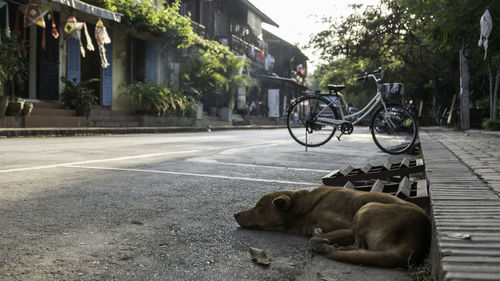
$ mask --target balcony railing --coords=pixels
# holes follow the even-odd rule
[[[190,22],[194,32],[203,38],[207,38],[206,32],[206,28],[205,26],[191,20],[190,21]]]

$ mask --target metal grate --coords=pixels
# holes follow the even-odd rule
[[[348,165],[344,170],[335,170],[322,178],[323,184],[331,186],[340,186],[346,184],[348,181],[353,182],[374,179],[384,179],[389,181],[393,179],[397,180],[397,177],[409,177],[409,175],[413,173],[424,172],[424,164],[422,159],[411,160],[405,159],[399,163],[391,163],[387,160],[382,166],[372,166],[368,164],[361,168],[356,169]]]
[[[387,160],[382,166],[372,166],[368,164],[362,168],[355,168],[348,166],[342,170],[336,170],[322,178],[324,184],[330,186],[345,186],[343,187],[371,192],[382,192],[394,195],[405,200],[416,204],[422,207],[427,207],[429,203],[427,184],[427,180],[416,180],[410,177],[410,174],[423,172],[425,167],[422,159],[411,160],[405,159],[399,163],[391,163]]]

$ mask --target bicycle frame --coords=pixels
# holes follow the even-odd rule
[[[341,116],[340,117],[341,120],[350,122],[354,125],[363,119],[376,109],[378,104],[382,104],[385,110],[387,110],[384,100],[383,101],[381,90],[380,92],[379,82],[377,78],[374,74],[370,74],[366,77],[373,79],[376,83],[377,88],[377,92],[375,96],[371,99],[369,103],[364,106],[361,110],[355,113],[344,116],[342,109],[340,112]],[[332,106],[335,101],[330,101],[328,106]],[[318,117],[326,108],[317,113]],[[320,120],[324,118],[317,117],[317,120],[322,121]],[[340,125],[339,123],[335,125]],[[334,122],[334,124],[336,123],[338,122]]]

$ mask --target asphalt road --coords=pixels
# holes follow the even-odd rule
[[[255,231],[240,229],[232,217],[235,212],[252,206],[261,195],[272,191],[292,189],[309,189],[321,185],[321,177],[335,169],[363,166],[368,162],[377,166],[387,160],[398,161],[401,157],[390,157],[377,148],[365,128],[356,128],[354,135],[343,137],[342,141],[333,140],[325,146],[305,151],[303,147],[293,142],[285,129],[273,130],[244,130],[198,133],[101,136],[91,137],[29,138],[0,139],[0,280],[317,280],[317,272],[340,280],[411,280],[406,270],[387,270],[344,264],[329,260],[310,251],[307,237],[275,232]],[[248,247],[264,248],[271,260],[271,265],[264,267],[251,262]]]

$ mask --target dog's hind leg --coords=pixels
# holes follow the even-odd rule
[[[329,259],[332,259],[337,261],[350,263],[353,264],[359,264],[371,266],[383,267],[387,268],[406,267],[407,265],[405,257],[399,251],[399,249],[395,248],[381,251],[374,251],[362,249],[357,250],[339,251],[335,251],[335,250],[327,252],[326,255]]]
[[[336,250],[338,246],[346,246],[354,244],[355,240],[353,232],[351,229],[341,229],[321,234],[310,239],[310,244],[313,249],[314,250],[321,253],[327,253],[331,251]]]
[[[352,229],[348,228],[350,229],[341,229],[332,231],[325,233],[323,233],[312,238],[311,241],[315,238],[323,239],[327,240],[329,244],[336,244],[341,246],[350,245],[354,244],[355,240],[354,235]]]

